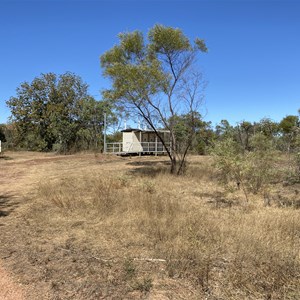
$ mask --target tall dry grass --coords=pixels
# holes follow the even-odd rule
[[[185,177],[177,177],[169,175],[162,166],[148,173],[146,169],[137,173],[121,173],[115,176],[99,172],[83,172],[74,176],[64,176],[52,181],[41,182],[38,193],[40,207],[33,210],[33,217],[54,226],[62,226],[79,219],[86,224],[83,230],[90,245],[97,243],[101,235],[101,244],[105,243],[108,255],[123,256],[123,261],[128,277],[132,278],[135,274],[134,259],[147,256],[153,259],[165,260],[165,268],[166,276],[175,280],[188,280],[200,293],[205,299],[300,299],[300,226],[299,211],[290,208],[266,207],[255,201],[246,205],[243,200],[239,201],[239,194],[235,194],[235,205],[221,206],[212,205],[214,199],[218,198],[221,189],[214,180],[215,176],[209,164],[200,162],[192,165]],[[151,289],[152,285],[149,277],[140,282],[139,289]],[[149,276],[156,276],[151,271]]]

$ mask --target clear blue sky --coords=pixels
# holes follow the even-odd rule
[[[110,1],[47,0],[33,1],[0,0],[0,123],[6,122],[10,112],[4,102],[15,94],[16,88],[24,81],[30,81],[42,73],[53,72],[59,74],[70,71],[82,77],[90,86],[90,93],[98,99],[102,98],[100,90],[108,86],[108,82],[102,78],[99,60],[99,56],[116,44],[118,33],[138,29],[146,33],[155,23],[181,28],[192,39],[197,37],[205,39],[210,53],[201,56],[199,64],[208,82],[206,93],[206,104],[207,114],[205,118],[216,124],[222,119],[226,119],[232,124],[242,120],[257,121],[264,117],[269,117],[277,121],[289,114],[296,114],[300,106],[300,1],[267,0],[263,1],[213,1],[174,1],[170,0]]]

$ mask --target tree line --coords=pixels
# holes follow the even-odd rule
[[[112,105],[107,101],[98,101],[88,93],[88,85],[77,75],[70,73],[59,75],[48,73],[35,78],[31,83],[25,82],[20,85],[17,89],[16,96],[10,98],[7,103],[12,115],[9,123],[1,126],[1,131],[7,141],[7,147],[12,148],[18,148],[39,151],[49,151],[53,150],[65,153],[81,150],[90,149],[101,149],[102,145],[104,121],[104,113],[106,113],[108,122],[111,123],[115,121],[115,116],[112,112]]]
[[[74,151],[93,149],[103,150],[104,115],[106,115],[108,127],[116,125],[121,117],[132,118],[142,118],[150,129],[154,131],[161,142],[165,143],[159,133],[159,129],[166,129],[170,131],[171,146],[165,144],[171,164],[171,172],[181,174],[186,168],[186,157],[187,153],[205,154],[210,153],[217,143],[227,140],[232,140],[242,153],[254,151],[253,137],[258,136],[271,142],[277,150],[291,153],[299,151],[299,115],[288,115],[278,122],[265,118],[257,122],[242,121],[233,125],[225,119],[215,126],[202,118],[201,111],[206,83],[199,69],[197,62],[203,54],[207,53],[208,49],[204,40],[196,38],[192,41],[179,29],[157,24],[145,36],[141,31],[128,32],[119,34],[119,43],[100,56],[103,75],[111,81],[111,87],[103,91],[103,100],[97,100],[88,93],[88,85],[78,76],[72,73],[67,73],[60,75],[49,73],[40,75],[31,82],[24,82],[16,89],[16,95],[7,100],[7,104],[11,111],[10,123],[0,126],[0,133],[2,141],[6,140],[6,147],[42,151],[56,151],[67,153]],[[120,135],[117,133],[108,135],[108,141],[119,141]]]

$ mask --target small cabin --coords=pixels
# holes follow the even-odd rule
[[[121,131],[122,133],[122,142],[116,143],[107,143],[105,147],[105,152],[110,153],[122,155],[133,154],[156,154],[154,155],[168,153],[163,144],[156,134],[155,131],[147,129],[143,130],[141,129],[129,128]],[[166,145],[170,145],[170,132],[167,130],[157,130],[158,133],[163,140]]]

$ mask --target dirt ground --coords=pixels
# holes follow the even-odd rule
[[[55,179],[59,170],[60,176],[72,174],[80,174],[81,170],[100,171],[109,174],[123,172],[130,169],[135,170],[145,165],[162,161],[166,162],[166,158],[157,157],[147,158],[126,158],[89,154],[61,156],[52,154],[25,152],[6,152],[0,159],[0,296],[0,300],[70,299],[171,299],[161,293],[154,291],[145,298],[143,293],[133,292],[125,296],[113,296],[122,294],[122,290],[109,292],[101,294],[100,287],[91,289],[89,282],[77,283],[69,283],[69,291],[62,287],[61,276],[55,281],[58,276],[55,272],[55,268],[59,273],[57,265],[77,262],[83,268],[103,268],[103,275],[108,280],[115,280],[112,273],[120,271],[110,265],[111,263],[105,260],[101,260],[84,243],[75,245],[70,234],[70,238],[66,240],[50,227],[46,235],[40,228],[33,228],[27,213],[32,207],[32,203],[36,196],[37,189],[41,181]],[[66,268],[66,272],[85,272],[72,267]],[[76,294],[76,288],[85,291],[85,296]],[[72,226],[81,226],[81,221],[75,221]],[[70,258],[66,254],[73,252]],[[53,235],[53,240],[48,239]],[[53,261],[53,267],[49,266]],[[109,272],[104,271],[108,268]]]
[[[15,230],[18,230],[18,222],[28,205],[28,201],[35,193],[36,186],[40,180],[46,177],[49,178],[56,176],[53,166],[59,164],[61,171],[67,173],[72,172],[73,168],[79,169],[88,167],[92,170],[94,168],[98,168],[100,163],[107,171],[117,170],[122,159],[110,158],[105,158],[91,154],[67,156],[61,156],[50,154],[23,152],[6,152],[0,159],[0,216],[1,248],[0,265],[0,299],[7,300],[32,299],[36,293],[40,298],[41,292],[35,292],[35,287],[34,283],[29,282],[25,284],[20,282],[18,274],[13,274],[10,270],[14,270],[17,263],[18,265],[18,256],[14,255],[19,251],[12,250],[10,245],[14,243],[18,246],[18,242],[13,240],[12,236]],[[44,298],[48,294],[47,287],[44,291]],[[10,246],[3,243],[4,240],[9,241]],[[4,238],[10,235],[9,239]],[[76,161],[76,167],[73,166]]]

